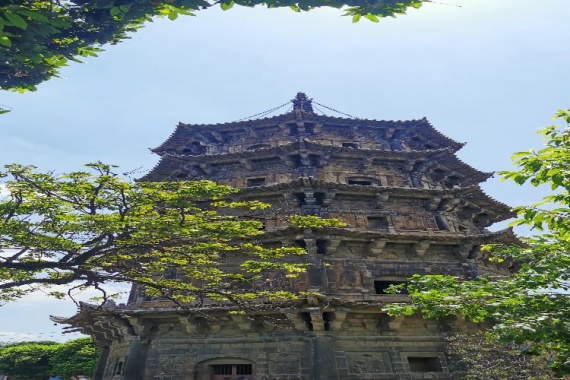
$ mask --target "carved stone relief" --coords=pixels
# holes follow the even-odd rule
[[[349,372],[352,373],[362,374],[381,373],[387,373],[384,354],[382,353],[350,352],[352,353],[347,353],[347,357],[349,365]]]

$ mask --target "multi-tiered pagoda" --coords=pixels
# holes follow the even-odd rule
[[[312,101],[300,92],[293,101],[292,111],[275,117],[212,125],[179,124],[173,134],[153,152],[161,156],[160,163],[141,180],[151,181],[207,179],[240,188],[239,198],[264,201],[274,206],[262,215],[265,232],[261,243],[273,246],[301,245],[309,253],[299,259],[312,263],[307,273],[292,281],[276,278],[267,282],[288,289],[319,292],[322,296],[285,307],[275,304],[245,315],[232,314],[222,306],[185,311],[165,301],[144,299],[135,288],[127,305],[91,309],[86,305],[79,314],[66,321],[94,337],[103,348],[95,379],[162,380],[293,380],[450,379],[442,346],[441,323],[416,317],[389,317],[381,309],[388,302],[406,302],[406,296],[385,293],[390,284],[400,284],[413,274],[449,274],[468,279],[487,273],[505,274],[505,270],[486,262],[479,249],[482,243],[515,241],[511,231],[489,232],[486,227],[512,216],[508,207],[486,196],[477,184],[491,177],[460,161],[454,154],[463,146],[436,131],[426,119],[406,121],[383,121],[330,117],[314,113]],[[287,217],[296,214],[338,218],[346,223],[346,227],[302,231],[289,227]]]

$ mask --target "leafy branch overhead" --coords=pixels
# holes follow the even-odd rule
[[[230,9],[235,4],[248,7],[264,5],[270,8],[288,7],[296,11],[307,11],[320,7],[344,8],[345,13],[355,22],[363,17],[376,22],[380,18],[404,13],[409,7],[418,8],[427,0],[226,0],[219,1],[205,0],[145,0],[129,1],[125,0],[71,1],[47,0],[33,0],[24,2],[17,0],[0,1],[0,89],[18,91],[35,90],[37,85],[59,75],[59,70],[70,61],[81,62],[82,57],[97,56],[105,44],[116,44],[128,38],[129,33],[134,32],[155,17],[167,17],[173,21],[180,15],[195,15],[196,11],[204,10],[218,5],[225,10]]]
[[[290,298],[294,296],[285,289],[268,289],[264,281],[268,273],[279,273],[285,277],[294,277],[306,270],[302,260],[294,260],[294,256],[306,254],[303,249],[296,247],[267,248],[253,241],[262,237],[261,222],[243,217],[244,213],[254,213],[269,206],[256,201],[246,202],[226,200],[237,190],[208,181],[160,182],[128,182],[114,174],[111,166],[97,163],[87,165],[88,171],[59,175],[35,172],[32,167],[11,165],[0,175],[9,179],[4,183],[6,196],[0,200],[0,301],[7,301],[17,298],[40,287],[44,289],[59,285],[80,289],[93,287],[101,290],[106,298],[102,285],[112,282],[133,282],[146,288],[147,295],[164,297],[179,303],[196,305],[205,297],[239,302],[260,298]],[[336,226],[338,221],[296,217],[297,228]],[[65,295],[53,290],[51,296]]]
[[[414,303],[407,305],[392,305],[389,311],[394,314],[410,314],[419,312],[428,317],[440,317],[451,314],[460,315],[474,322],[487,322],[493,325],[491,335],[502,342],[517,345],[524,353],[547,355],[550,369],[560,375],[570,374],[570,188],[570,109],[557,111],[555,117],[566,124],[565,128],[550,126],[539,131],[545,137],[545,147],[539,150],[515,153],[513,159],[519,170],[501,172],[504,179],[512,180],[520,185],[528,183],[534,186],[546,185],[554,192],[536,204],[514,208],[520,217],[514,224],[527,225],[542,233],[527,240],[527,246],[492,246],[486,247],[493,255],[490,259],[499,262],[508,260],[516,263],[517,270],[508,278],[485,277],[466,282],[450,276],[413,276],[407,289]]]

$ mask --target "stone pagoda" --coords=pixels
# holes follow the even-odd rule
[[[156,181],[207,179],[241,189],[236,199],[264,201],[273,207],[261,215],[265,232],[260,242],[269,246],[303,246],[308,254],[297,259],[310,263],[308,272],[296,279],[270,278],[267,284],[291,290],[319,292],[321,296],[291,305],[266,304],[262,311],[237,316],[221,305],[186,311],[164,301],[144,298],[135,286],[127,304],[95,308],[85,304],[77,315],[63,321],[94,337],[103,349],[94,378],[138,380],[278,380],[451,379],[443,352],[442,321],[425,320],[418,316],[392,318],[382,311],[383,304],[408,301],[405,294],[386,294],[388,286],[402,283],[413,274],[448,274],[467,279],[484,274],[505,274],[509,270],[488,262],[478,247],[484,243],[517,241],[510,230],[491,233],[486,228],[513,215],[507,206],[486,196],[478,184],[493,175],[475,170],[454,155],[463,145],[437,132],[426,119],[403,121],[383,121],[325,116],[314,112],[315,102],[299,92],[290,112],[274,117],[212,125],[179,124],[173,134],[153,152],[161,157],[159,164],[141,180]],[[294,229],[287,224],[288,217],[300,214],[336,218],[346,223],[346,227],[311,230]]]

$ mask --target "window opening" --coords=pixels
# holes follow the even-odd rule
[[[303,206],[306,205],[306,194],[304,193],[295,193],[294,195],[298,202],[299,206]]]
[[[319,206],[323,206],[326,195],[325,193],[321,192],[315,192],[314,195],[315,201],[315,205]]]
[[[211,365],[212,371],[212,380],[248,380],[253,379],[253,366],[250,364],[219,364],[215,365]]]
[[[366,180],[353,180],[349,179],[348,182],[349,185],[369,186],[373,185],[372,184],[372,181]]]
[[[290,124],[288,125],[290,130],[290,135],[296,135],[300,132],[298,132],[298,128],[296,124]]]
[[[440,212],[435,212],[434,215],[435,221],[437,226],[439,230],[446,231],[450,230],[449,229],[443,217]]]
[[[369,217],[367,218],[368,222],[368,227],[374,229],[388,229],[389,225],[387,217]]]
[[[357,143],[353,143],[345,142],[346,143],[342,143],[342,147],[347,148],[353,149],[357,149],[358,148],[358,144]]]
[[[319,167],[319,163],[320,157],[319,155],[309,154],[311,155],[308,155],[309,162],[311,166],[315,167]]]
[[[313,331],[313,325],[311,319],[310,313],[306,312],[301,312],[303,313],[300,313],[301,318],[305,323],[309,331]]]
[[[306,241],[302,239],[298,239],[300,240],[295,240],[295,243],[300,247],[304,249],[307,247]]]
[[[236,374],[239,375],[252,375],[252,365],[250,364],[239,364],[237,365],[236,366]]]
[[[485,213],[481,213],[476,216],[475,217],[473,220],[474,225],[478,227],[484,227],[489,221],[489,215]]]
[[[438,169],[433,170],[434,178],[436,180],[441,180],[443,179],[445,175],[445,171],[442,169],[440,168],[436,168]]]
[[[440,361],[438,357],[407,357],[411,373],[412,372],[438,372],[442,371],[441,365]]]
[[[388,288],[392,285],[397,285],[406,284],[407,282],[408,281],[388,280],[376,280],[378,281],[374,281],[374,286],[376,295],[377,294],[393,294],[387,292]],[[408,292],[404,289],[400,290],[398,294],[408,294]]]
[[[212,366],[214,375],[231,375],[232,373],[233,366],[230,364],[221,364],[217,365],[214,365]]]
[[[451,189],[456,186],[458,186],[460,182],[460,178],[456,176],[451,176],[447,178],[444,183],[445,187]]]
[[[247,180],[247,186],[250,187],[257,187],[265,185],[265,178],[250,178],[248,179]]]
[[[330,329],[330,322],[334,320],[335,318],[335,316],[333,312],[323,312],[324,329],[325,331],[329,331]]]
[[[203,146],[198,142],[194,142],[189,146],[185,147],[181,152],[190,155],[196,155],[203,154],[206,152],[207,148]]]
[[[291,160],[295,168],[298,168],[302,166],[302,157],[299,155],[292,155],[288,157],[291,159]]]
[[[322,239],[318,239],[316,240],[317,254],[319,254],[323,255],[327,254],[327,240]]]

